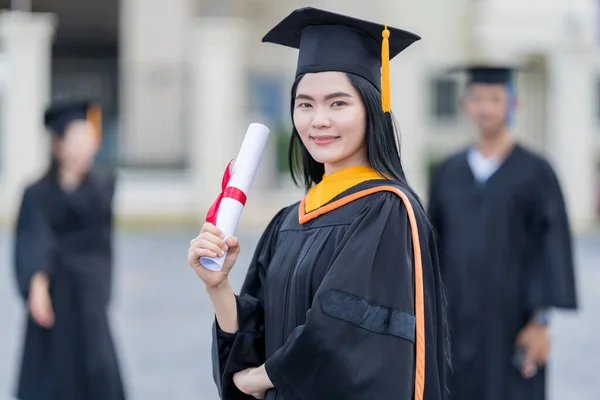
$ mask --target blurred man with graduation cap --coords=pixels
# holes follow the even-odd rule
[[[107,311],[111,289],[112,263],[112,202],[114,190],[114,177],[102,175],[92,170],[93,160],[99,148],[101,131],[100,125],[101,113],[98,107],[86,101],[64,101],[50,106],[45,113],[45,124],[52,136],[51,162],[48,170],[42,178],[25,189],[16,226],[14,255],[15,275],[20,293],[28,309],[28,314],[19,381],[16,395],[19,400],[121,400],[125,398],[116,354],[111,336]]]
[[[282,209],[269,224],[256,249],[239,295],[234,294],[227,278],[240,250],[236,238],[227,238],[208,220],[198,237],[190,242],[188,261],[204,284],[217,314],[213,332],[213,372],[220,396],[227,400],[260,398],[293,400],[368,399],[438,400],[445,399],[446,335],[440,271],[425,210],[405,179],[390,107],[388,61],[420,38],[416,35],[387,26],[313,8],[295,10],[268,33],[262,41],[299,49],[296,79],[292,86],[291,109],[293,124],[289,157],[293,179],[307,190],[305,199]],[[199,264],[199,257],[223,255],[227,254],[221,271],[210,271]]]
[[[562,193],[556,175],[547,160],[516,142],[510,131],[516,104],[513,66],[478,65],[467,68],[468,85],[464,99],[464,110],[478,130],[476,143],[443,162],[434,175],[430,192],[429,215],[438,239],[441,266],[448,295],[452,350],[454,365],[448,386],[453,400],[504,400],[517,399],[540,400],[545,398],[545,366],[549,350],[548,325],[549,309],[553,307],[575,309],[577,304],[570,229]]]

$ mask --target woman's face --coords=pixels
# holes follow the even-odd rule
[[[328,175],[347,167],[361,165],[368,165],[366,140],[367,136],[367,117],[366,110],[360,95],[350,82],[345,74],[340,72],[308,73],[302,78],[297,87],[293,116],[294,125],[304,145],[314,160],[325,165],[325,173]]]
[[[99,148],[99,144],[97,132],[93,124],[87,121],[75,121],[68,126],[66,131],[62,138],[55,143],[55,154],[62,168],[73,173],[83,174],[89,171]]]

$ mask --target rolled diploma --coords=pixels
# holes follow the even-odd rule
[[[265,126],[257,123],[251,123],[248,128],[237,157],[233,163],[231,177],[227,186],[235,187],[243,192],[247,198],[271,131]],[[236,200],[229,198],[222,198],[216,218],[216,226],[223,231],[226,239],[233,236],[241,215],[244,206]],[[225,256],[212,258],[206,257],[200,257],[200,264],[206,268],[213,271],[218,271],[222,269]]]

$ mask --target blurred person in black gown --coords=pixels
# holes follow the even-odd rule
[[[509,130],[516,103],[512,67],[483,65],[467,67],[469,81],[464,100],[465,112],[478,130],[477,140],[475,144],[444,161],[433,176],[428,210],[438,241],[441,267],[448,295],[452,349],[454,368],[448,382],[452,400],[509,400],[514,399],[543,400],[546,395],[545,367],[550,349],[548,326],[550,309],[554,307],[573,309],[577,308],[570,226],[561,189],[551,165],[544,158],[516,142]]]
[[[116,354],[111,336],[107,312],[111,291],[112,261],[112,204],[115,182],[112,174],[100,174],[92,169],[94,158],[99,148],[101,133],[99,108],[84,101],[54,103],[45,113],[45,124],[52,135],[52,153],[50,166],[45,175],[25,189],[17,221],[14,253],[15,275],[19,291],[25,303],[28,313],[17,395],[20,400],[123,400],[125,397]]]

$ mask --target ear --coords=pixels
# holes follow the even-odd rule
[[[458,101],[459,105],[463,112],[466,111],[467,107],[468,96],[468,92],[464,92],[466,93],[462,94]]]
[[[61,146],[62,142],[60,138],[57,136],[53,134],[51,137],[51,149],[52,153],[56,156],[60,156]]]

